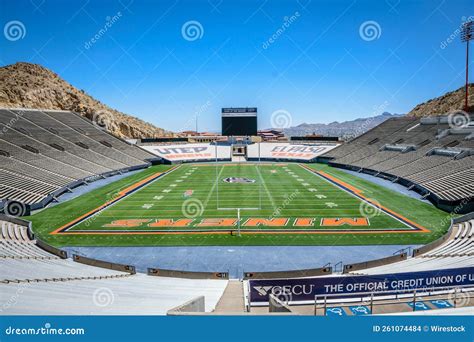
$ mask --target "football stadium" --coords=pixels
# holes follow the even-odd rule
[[[11,321],[25,317],[66,317],[133,316],[161,316],[169,318],[232,316],[258,318],[311,316],[315,319],[345,316],[383,317],[389,322],[401,316],[410,319],[411,333],[428,333],[430,327],[416,322],[426,316],[459,317],[474,315],[474,85],[469,84],[468,68],[473,59],[468,54],[457,78],[465,79],[465,86],[419,105],[407,114],[380,114],[385,108],[378,108],[372,117],[337,123],[330,115],[300,117],[284,109],[270,110],[264,99],[230,92],[221,98],[215,97],[190,118],[176,116],[188,105],[170,96],[177,112],[160,113],[152,124],[109,108],[39,64],[21,62],[0,67],[0,263],[0,321],[4,319],[5,335],[12,335]],[[120,5],[122,14],[107,18],[109,26],[85,44],[90,64],[99,59],[93,51],[121,26],[121,19],[147,7],[144,3]],[[279,43],[309,13],[311,4],[287,1],[301,11],[285,19],[289,26],[263,44],[264,51]],[[468,48],[474,29],[472,17],[463,17],[455,42],[445,48],[461,51],[460,42]],[[198,39],[181,29],[185,44],[198,44],[204,35],[218,34],[194,23]],[[152,125],[161,120],[176,120],[179,129],[166,131]],[[169,59],[185,68],[178,52],[169,51]],[[17,33],[4,29],[9,44],[17,44]],[[33,4],[37,13],[50,11],[50,4]],[[81,17],[96,7],[86,3],[78,12]],[[253,15],[265,18],[265,1]],[[215,12],[228,11],[227,4],[213,4]],[[29,33],[21,21],[14,29]],[[118,90],[117,96],[128,102],[128,96]],[[305,124],[323,118],[327,124]],[[336,124],[344,128],[318,131]],[[472,338],[472,330],[465,335],[449,338]],[[461,64],[457,55],[448,61]],[[360,33],[364,45],[371,41]],[[345,57],[355,59],[347,49]],[[168,336],[164,340],[182,340]]]

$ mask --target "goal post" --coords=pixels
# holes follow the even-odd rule
[[[233,211],[236,216],[231,215],[237,218],[237,228],[238,236],[240,236],[242,216],[245,216],[245,212],[250,211],[260,211],[262,208],[263,177],[261,173],[260,143],[256,146],[258,153],[257,161],[245,162],[238,161],[229,163],[221,161],[218,155],[219,151],[217,142],[215,142],[215,177],[213,187],[215,192],[216,210],[221,211]],[[232,145],[231,147],[231,160],[232,158]]]

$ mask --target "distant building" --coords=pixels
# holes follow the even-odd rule
[[[264,141],[277,141],[286,140],[286,138],[282,131],[271,129],[267,129],[269,130],[261,130],[257,132],[257,135]]]

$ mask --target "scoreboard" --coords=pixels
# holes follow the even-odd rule
[[[249,108],[222,108],[222,136],[257,136],[257,108]]]

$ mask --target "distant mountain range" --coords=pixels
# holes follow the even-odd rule
[[[359,118],[354,120],[341,122],[332,122],[328,124],[312,124],[304,123],[297,126],[284,129],[284,134],[287,136],[303,136],[313,134],[328,136],[337,136],[346,139],[355,137],[367,131],[391,118],[403,116],[402,114],[393,114],[385,112],[380,115],[366,118]]]

